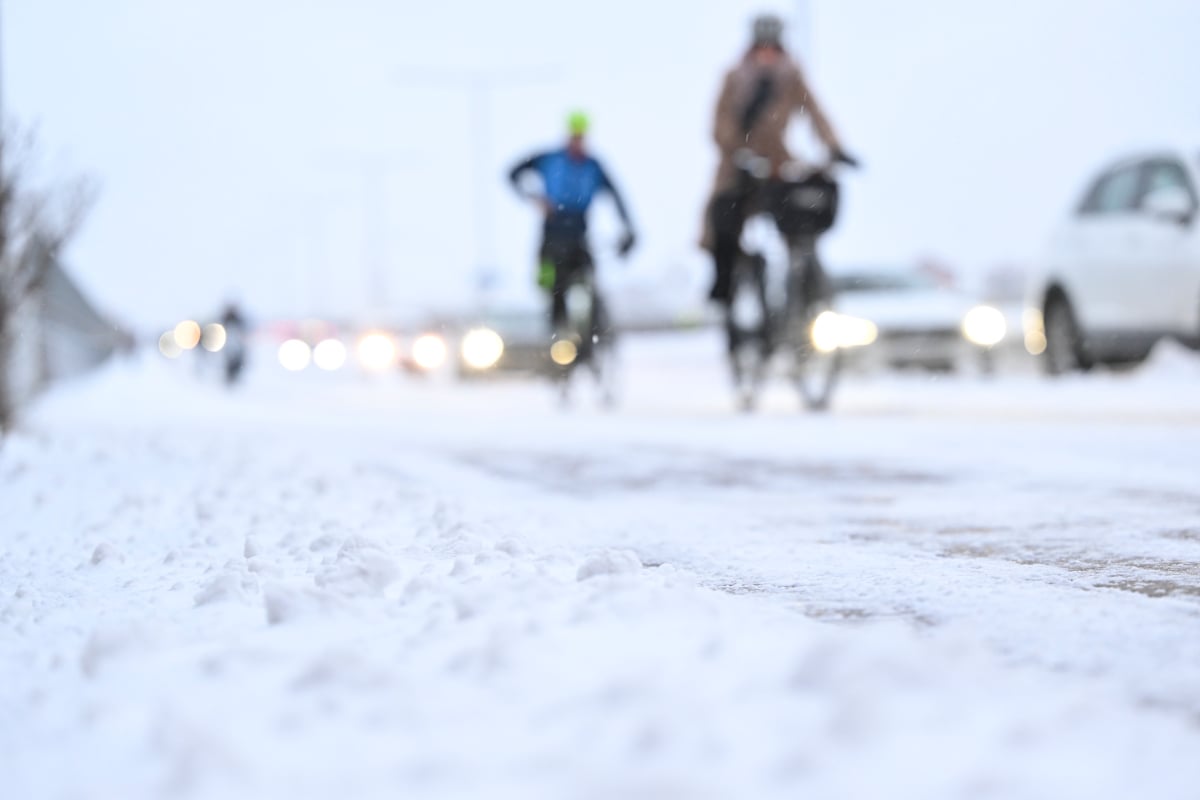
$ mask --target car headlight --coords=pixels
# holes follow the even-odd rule
[[[441,336],[434,334],[424,334],[415,340],[412,347],[412,359],[418,368],[427,371],[435,370],[445,362],[447,352],[445,343]]]
[[[193,320],[184,320],[176,325],[173,332],[175,343],[183,350],[191,350],[199,345],[202,337],[202,331],[199,323]]]
[[[396,342],[392,336],[382,332],[375,332],[364,335],[358,342],[356,350],[359,361],[364,368],[371,371],[383,371],[393,366],[396,361],[398,349]]]
[[[173,331],[167,331],[161,335],[158,342],[158,346],[161,354],[168,359],[173,359],[177,358],[182,354],[183,350],[178,344]]]
[[[578,356],[578,348],[575,342],[568,338],[556,340],[550,348],[551,359],[555,364],[565,367],[570,365],[575,362]]]
[[[202,347],[209,352],[218,352],[223,349],[227,341],[227,332],[223,325],[219,323],[210,323],[204,327],[202,333],[200,341]]]
[[[479,328],[470,331],[464,336],[461,346],[461,356],[466,365],[477,370],[485,370],[494,366],[502,357],[504,350],[504,343],[499,334],[489,328]]]
[[[313,360],[317,367],[323,370],[332,371],[339,369],[345,364],[347,354],[345,346],[339,339],[328,338],[319,342],[313,350]]]
[[[814,347],[820,352],[831,352],[840,348],[860,347],[869,345],[876,340],[878,333],[877,326],[869,320],[840,314],[830,311],[824,311],[817,317],[812,326],[811,335]]]
[[[302,340],[293,338],[283,342],[278,349],[278,358],[282,366],[289,371],[300,371],[305,369],[310,362],[312,353],[309,345]]]
[[[994,307],[983,305],[972,308],[965,316],[962,323],[962,332],[965,338],[973,344],[983,347],[992,347],[1004,339],[1007,333],[1007,326],[1003,313]]]
[[[1038,309],[1028,307],[1023,314],[1024,342],[1026,350],[1030,355],[1037,356],[1045,352],[1047,345],[1042,312]]]

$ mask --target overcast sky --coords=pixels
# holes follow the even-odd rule
[[[4,112],[37,130],[50,175],[87,172],[101,183],[100,201],[69,255],[72,269],[101,304],[132,323],[149,327],[213,311],[226,297],[237,296],[257,315],[381,313],[450,305],[471,296],[480,258],[513,292],[529,282],[538,219],[507,191],[502,174],[516,158],[560,142],[563,116],[572,107],[587,108],[594,121],[593,144],[628,197],[643,240],[628,274],[650,278],[709,269],[694,243],[715,160],[709,125],[720,74],[743,50],[749,17],[765,6],[793,16],[800,3],[715,0],[675,3],[614,0],[586,5],[558,0],[338,0],[3,0]],[[1003,262],[1029,262],[1093,168],[1129,145],[1200,130],[1200,4],[1190,0],[1010,0],[990,3],[953,0],[810,0],[805,59],[812,82],[847,146],[867,167],[846,179],[845,214],[824,248],[833,265],[939,256],[969,273]],[[494,84],[480,121],[461,76],[487,72]],[[612,230],[610,209],[601,208],[597,228],[602,239]]]

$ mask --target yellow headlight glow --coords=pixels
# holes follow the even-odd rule
[[[357,346],[357,355],[362,366],[371,371],[383,371],[393,366],[396,361],[398,348],[396,342],[390,335],[380,332],[374,332],[361,337]]]
[[[1048,346],[1044,328],[1044,321],[1042,313],[1037,309],[1029,308],[1023,314],[1024,338],[1025,349],[1030,355],[1037,356],[1043,354]]]
[[[554,363],[560,366],[568,366],[574,362],[578,356],[578,349],[575,343],[568,339],[561,339],[552,343],[550,354]]]
[[[193,349],[200,343],[202,332],[199,324],[192,320],[186,320],[179,323],[175,328],[173,333],[175,342],[182,350],[189,350]]]
[[[445,362],[447,351],[444,340],[436,334],[426,334],[417,338],[413,344],[412,351],[412,360],[420,369],[428,371],[435,370]]]

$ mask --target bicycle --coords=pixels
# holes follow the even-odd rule
[[[775,176],[767,159],[747,152],[738,157],[739,187],[750,206],[733,271],[725,319],[730,367],[742,410],[753,411],[775,354],[782,351],[789,360],[785,369],[805,408],[814,412],[828,409],[842,366],[838,316],[834,313],[832,286],[815,252],[818,237],[833,226],[838,206],[838,186],[831,176],[833,162],[806,171],[789,164]],[[784,286],[782,306],[771,301],[779,293],[768,291],[768,282],[781,271]]]
[[[564,291],[566,311],[565,328],[554,332],[549,352],[551,376],[558,388],[561,403],[565,406],[570,404],[572,379],[578,370],[587,368],[598,390],[602,407],[611,408],[616,404],[616,389],[615,360],[616,338],[605,300],[597,284],[594,261],[589,248],[584,244],[584,258],[569,274]]]

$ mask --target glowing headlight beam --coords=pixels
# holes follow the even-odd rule
[[[1003,313],[994,307],[983,305],[972,308],[965,316],[962,323],[962,333],[969,342],[982,347],[991,347],[1002,341],[1007,333],[1007,326]]]
[[[578,349],[575,343],[568,339],[560,339],[552,344],[550,352],[552,361],[559,366],[568,366],[575,362],[578,356]]]
[[[504,343],[500,335],[494,331],[486,328],[478,328],[468,332],[463,339],[461,346],[461,356],[466,365],[473,369],[480,370],[486,370],[498,363],[504,352]]]
[[[173,331],[167,331],[161,335],[158,341],[158,347],[161,354],[168,359],[174,359],[179,357],[183,351],[177,343]]]
[[[1043,354],[1047,348],[1048,343],[1044,333],[1040,331],[1029,331],[1025,333],[1024,342],[1026,350],[1030,355],[1038,356]]]
[[[814,320],[811,330],[811,337],[815,348],[821,352],[833,352],[839,345],[839,317],[834,312],[824,311]]]
[[[869,320],[839,314],[839,347],[847,348],[868,346],[877,340],[878,333],[877,326]]]
[[[1037,356],[1042,355],[1047,348],[1047,344],[1042,313],[1036,309],[1026,309],[1023,315],[1024,341],[1026,350],[1030,355]]]
[[[840,348],[862,347],[872,344],[878,336],[877,326],[869,320],[838,314],[832,311],[824,311],[814,320],[811,331],[811,336],[814,347],[820,352],[828,353]]]
[[[435,334],[425,334],[416,339],[412,347],[412,358],[417,367],[423,370],[430,371],[437,369],[445,362],[447,354],[446,345],[442,337]]]
[[[341,368],[345,363],[347,356],[346,346],[339,340],[330,338],[319,342],[313,350],[313,360],[317,367],[326,371],[334,371]]]
[[[200,341],[201,346],[207,351],[215,353],[221,351],[224,347],[227,341],[227,332],[223,325],[219,323],[210,323],[204,327]]]
[[[398,348],[395,340],[389,335],[380,331],[363,336],[359,341],[356,349],[359,361],[363,367],[371,371],[384,371],[395,365],[397,358]]]
[[[295,372],[301,371],[307,367],[311,361],[312,353],[310,346],[301,339],[290,339],[283,342],[278,349],[278,358],[280,363],[285,369]]]
[[[183,350],[193,350],[200,342],[202,334],[200,325],[193,320],[184,320],[176,325],[173,332],[174,342]]]

